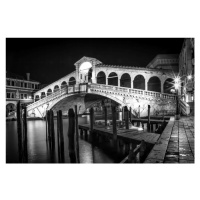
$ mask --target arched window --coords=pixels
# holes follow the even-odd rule
[[[51,95],[52,94],[52,90],[50,89],[48,89],[47,92],[47,96]]]
[[[100,84],[106,84],[106,76],[104,72],[102,71],[98,73],[97,76],[97,83]]]
[[[59,86],[57,84],[54,88],[54,92],[57,92],[59,90]]]
[[[148,82],[148,90],[150,91],[161,92],[161,82],[159,78],[155,76],[153,77],[151,77]]]
[[[69,80],[69,85],[75,85],[76,83],[76,79],[73,77],[72,76]]]
[[[11,112],[15,111],[16,110],[16,106],[14,104],[10,103],[6,105],[6,117],[10,116],[8,115],[12,113]]]
[[[41,92],[41,99],[45,97],[46,97],[46,96],[45,92]]]
[[[35,101],[38,101],[40,99],[39,95],[36,95],[35,97]]]
[[[126,73],[121,76],[120,85],[122,87],[126,87],[131,88],[131,78],[129,74],[127,73]]]
[[[111,72],[108,77],[108,85],[118,86],[118,76],[115,72]]]
[[[138,89],[145,90],[145,80],[143,76],[141,75],[137,75],[134,79],[133,84],[133,88]]]
[[[61,89],[67,86],[67,84],[64,80],[61,84]]]
[[[174,80],[175,79],[169,78],[167,79],[166,79],[164,83],[163,88],[164,93],[172,94],[171,89],[175,89],[174,84],[175,83]]]

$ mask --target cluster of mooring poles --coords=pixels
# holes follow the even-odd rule
[[[101,126],[98,129],[98,124],[94,126],[95,122],[94,109],[92,108],[89,109],[90,119],[90,125],[88,126],[83,125],[79,125],[80,133],[81,138],[85,137],[87,141],[89,137],[89,140],[92,144],[99,145],[104,148],[108,150],[112,155],[117,158],[115,162],[125,163],[136,163],[143,162],[146,151],[147,150],[145,141],[142,141],[141,144],[137,145],[139,143],[136,141],[131,141],[129,138],[125,139],[117,136],[117,132],[118,128],[122,128],[122,127],[129,132],[130,132],[130,130],[128,131],[129,127],[129,122],[130,124],[132,120],[132,116],[131,107],[129,111],[127,107],[128,106],[123,107],[122,110],[123,114],[122,121],[122,125],[119,121],[117,125],[117,107],[114,103],[111,105],[112,117],[112,130],[108,121],[108,117],[107,115],[108,113],[106,105],[102,103],[104,113],[103,118],[104,116],[104,123],[100,123]],[[126,155],[129,155],[121,162],[119,161]],[[103,124],[106,126],[102,127],[102,125]],[[140,125],[139,123],[138,126]]]
[[[75,109],[70,108],[68,112],[68,119],[69,123],[68,128],[68,148],[69,156],[71,163],[80,163],[79,152],[79,143],[78,124],[78,120],[77,105],[75,105]],[[52,158],[52,163],[53,161],[53,157],[55,149],[55,142],[54,121],[54,115],[53,110],[48,110],[46,114],[46,139],[48,143],[50,149],[50,153]],[[57,137],[58,157],[58,161],[59,163],[63,163],[65,162],[64,157],[64,145],[63,126],[63,122],[62,111],[60,110],[58,111],[57,112]]]
[[[27,115],[26,106],[21,107],[20,100],[17,104],[17,125],[18,143],[18,148],[19,162],[22,163],[28,163],[28,157],[27,140]]]

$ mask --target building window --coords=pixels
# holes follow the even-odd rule
[[[11,98],[15,98],[14,95],[14,93],[11,93]]]
[[[32,84],[32,88],[34,89],[34,84]]]
[[[7,85],[10,85],[10,80],[7,80]]]
[[[10,98],[10,93],[7,93],[7,98]]]
[[[12,86],[15,86],[14,81],[11,81]]]
[[[23,99],[23,94],[20,95],[21,99]]]
[[[21,82],[21,87],[23,87],[23,82]]]
[[[27,88],[27,83],[24,83],[24,87]]]
[[[24,94],[24,99],[27,99],[27,94]]]

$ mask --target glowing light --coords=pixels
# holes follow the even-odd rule
[[[192,79],[192,75],[188,75],[187,77],[189,81],[190,80]]]
[[[144,128],[140,127],[139,126],[138,131],[143,131],[143,129]]]
[[[174,83],[179,83],[180,81],[180,77],[175,77],[174,81],[176,82]]]
[[[92,66],[93,65],[89,62],[85,62],[83,63],[82,63],[79,69],[80,71],[84,71],[86,74]]]
[[[179,83],[175,83],[174,85],[175,89],[178,89],[179,87]]]

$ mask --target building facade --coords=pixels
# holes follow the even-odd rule
[[[190,103],[194,102],[194,38],[188,38],[184,40],[183,44],[179,57],[179,73],[181,80],[181,93],[182,99],[188,103]]]
[[[39,84],[41,84],[37,81],[33,80],[30,79],[30,73],[27,73],[26,79],[23,77],[12,73],[6,72],[6,117],[15,116],[16,116],[15,112],[17,103],[20,99],[21,104],[23,104],[27,105],[32,103],[33,101],[33,95],[39,88]]]

